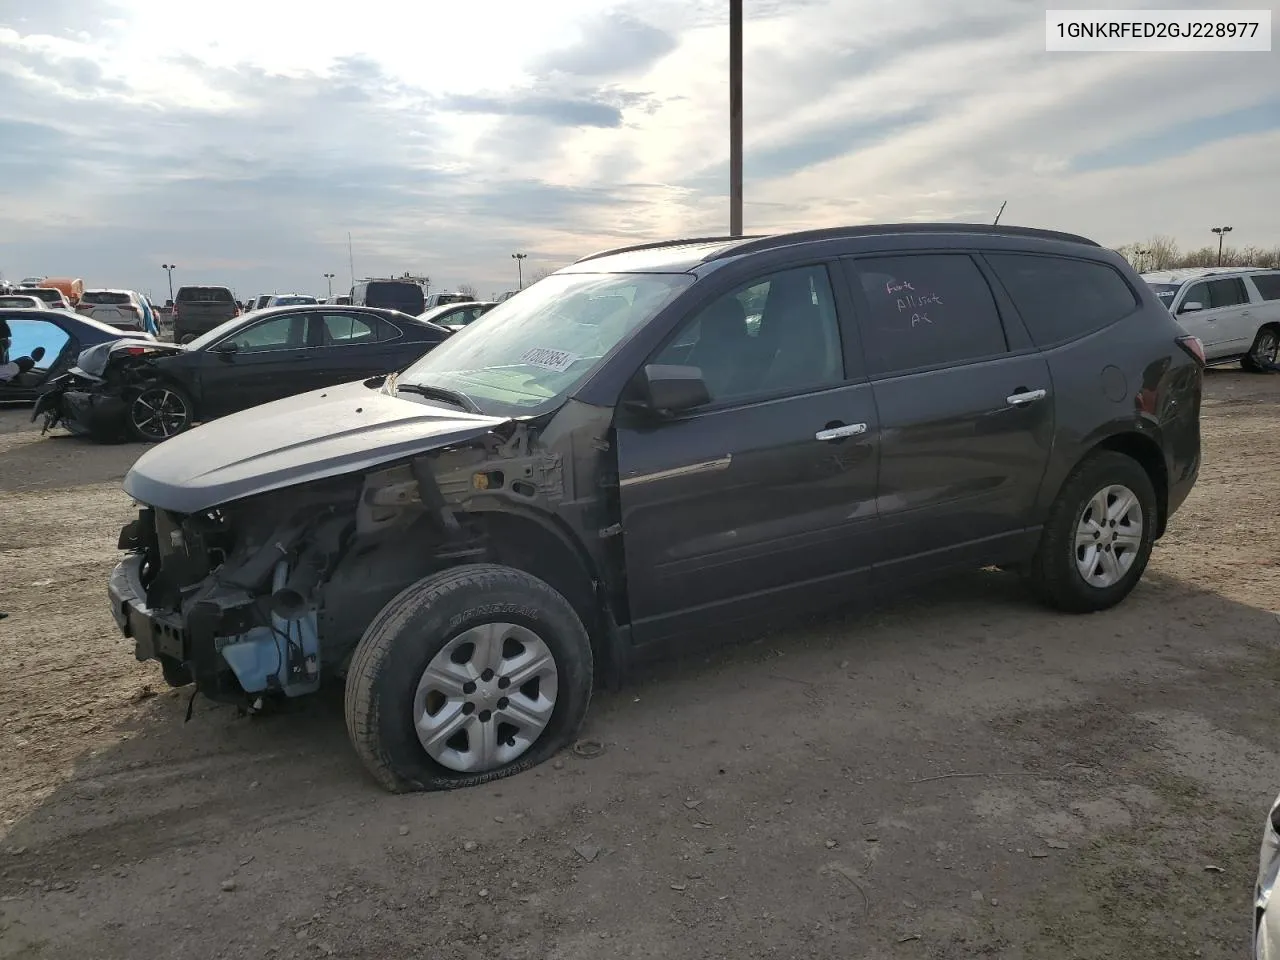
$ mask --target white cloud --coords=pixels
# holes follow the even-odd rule
[[[355,235],[360,271],[425,271],[446,285],[475,282],[484,293],[510,286],[509,253],[519,248],[549,267],[610,243],[723,230],[727,217],[727,42],[725,5],[717,0],[673,0],[606,7],[584,0],[405,5],[397,0],[366,0],[355,8],[307,8],[260,0],[188,4],[161,0],[9,0],[0,21],[0,199],[7,228],[0,235],[0,264],[9,274],[74,271],[102,283],[155,287],[158,262],[178,259],[210,281],[219,270],[240,287],[317,289],[323,271],[345,272],[347,230]],[[1274,164],[1280,116],[1275,55],[1073,55],[1044,53],[1043,6],[1012,0],[921,0],[888,8],[865,0],[752,0],[746,32],[747,227],[756,231],[899,219],[988,219],[1006,198],[1008,221],[1071,229],[1113,244],[1164,232],[1198,245],[1213,222],[1232,222],[1238,242],[1280,246]]]

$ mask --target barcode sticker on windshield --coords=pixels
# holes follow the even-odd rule
[[[523,362],[557,372],[563,372],[580,358],[570,352],[546,348],[536,347],[525,352],[519,359]]]

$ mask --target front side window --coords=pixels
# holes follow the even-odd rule
[[[444,341],[397,378],[396,388],[411,396],[414,386],[460,393],[487,414],[518,417],[550,408],[559,402],[596,367],[600,360],[694,281],[688,274],[557,274],[543,280],[485,314],[484,322],[468,325]]]
[[[924,254],[858,259],[851,264],[870,312],[859,321],[871,373],[889,375],[923,367],[971,362],[1003,354],[1008,349],[999,313],[987,281],[971,258],[964,254]]]
[[[8,319],[12,339],[9,348],[9,359],[14,360],[21,357],[30,356],[36,348],[42,347],[45,351],[42,359],[36,363],[36,369],[45,370],[52,366],[70,339],[69,335],[56,324],[41,320]]]
[[[780,272],[751,282],[717,299],[694,315],[678,330],[671,342],[652,359],[651,363],[699,367],[713,403],[731,402],[755,397],[815,390],[842,382],[844,375],[842,346],[829,277],[824,266],[812,266]]]
[[[238,353],[253,353],[284,349],[300,349],[306,345],[305,340],[306,316],[297,314],[278,316],[253,324],[228,338],[227,342],[235,343]]]

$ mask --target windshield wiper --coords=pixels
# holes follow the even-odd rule
[[[477,404],[463,393],[439,387],[421,385],[417,384],[397,384],[393,388],[393,393],[406,392],[417,394],[426,398],[440,400],[459,407],[468,412],[478,414],[482,412]]]

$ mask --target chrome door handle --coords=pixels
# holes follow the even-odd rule
[[[1007,397],[1006,402],[1011,405],[1018,406],[1028,404],[1043,399],[1047,394],[1046,389],[1038,389],[1036,390],[1026,391],[1013,394]]]
[[[815,435],[815,439],[822,441],[830,441],[864,434],[867,429],[867,423],[858,423],[829,428],[818,431]]]

